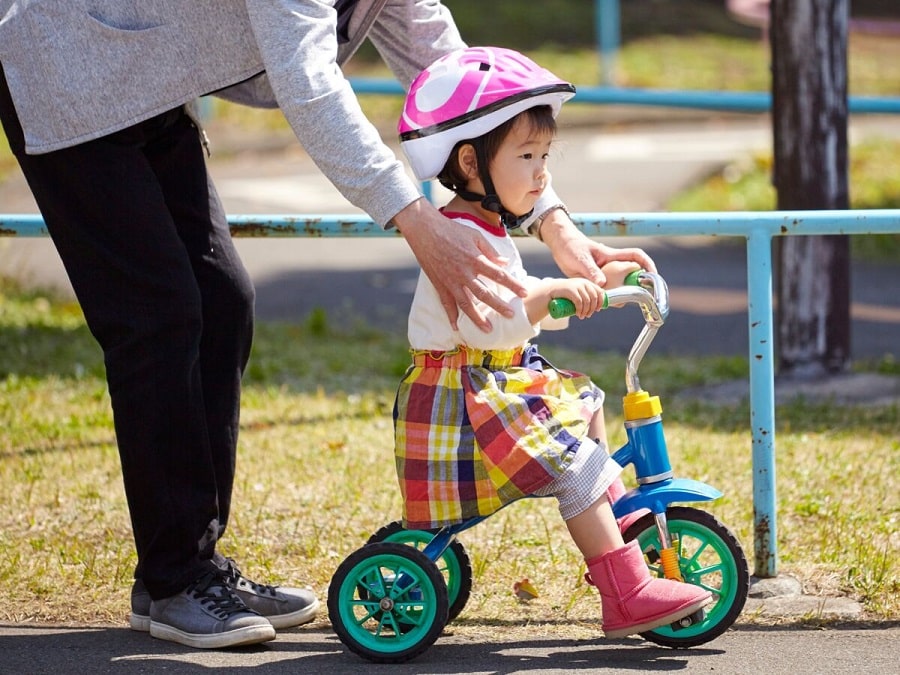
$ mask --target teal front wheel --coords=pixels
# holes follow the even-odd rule
[[[431,646],[443,630],[448,617],[448,595],[443,576],[434,563],[417,549],[401,543],[383,542],[366,545],[348,556],[337,569],[329,586],[327,603],[330,621],[341,642],[353,652],[368,660],[379,663],[400,663],[418,656]]]
[[[729,529],[709,513],[690,507],[670,507],[666,512],[668,528],[676,544],[680,570],[685,582],[697,585],[713,593],[713,604],[706,606],[704,619],[686,627],[665,626],[641,633],[642,637],[659,645],[676,648],[689,648],[708,642],[725,632],[736,620],[744,607],[749,587],[749,570],[745,554],[739,542]],[[661,547],[654,517],[649,513],[631,525],[623,535],[626,542],[637,539],[647,559],[651,572],[660,577],[664,576],[659,554]]]

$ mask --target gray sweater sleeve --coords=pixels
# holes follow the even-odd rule
[[[389,0],[369,33],[370,40],[404,88],[408,89],[415,76],[438,58],[450,52],[467,46],[460,36],[449,10],[436,0]]]
[[[350,86],[337,64],[336,14],[330,4],[313,0],[247,0],[247,6],[255,37],[262,55],[268,78],[279,105],[300,142],[323,173],[350,202],[367,212],[378,224],[385,226],[398,212],[421,196],[419,190],[393,152],[384,144],[375,128],[364,115]]]

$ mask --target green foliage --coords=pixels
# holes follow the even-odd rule
[[[485,10],[484,3],[477,0],[448,0],[444,3],[450,8],[462,34],[469,44],[501,44],[521,50],[529,50],[545,47],[593,47],[596,43],[597,18],[595,14],[595,3],[587,0],[552,0],[524,5],[519,0],[501,0],[492,2],[489,13]],[[736,22],[726,13],[721,3],[699,0],[622,0],[621,5],[621,36],[624,43],[651,36],[670,35],[690,36],[705,33],[716,33],[744,39],[758,39],[759,31]]]
[[[552,45],[585,46],[595,43],[594,7],[592,2],[574,2],[570,0],[546,0],[542,2],[528,4],[526,10],[520,2],[492,2],[490,10],[486,11],[484,3],[477,0],[449,0],[446,4],[450,9],[461,33],[469,44],[496,44],[502,34],[503,45],[523,50]]]
[[[61,302],[46,294],[36,291],[23,292],[14,284],[0,278],[0,355],[0,378],[8,377],[25,378],[64,374],[78,378],[87,375],[103,376],[102,354],[86,327],[80,307],[75,302]]]
[[[900,360],[895,356],[891,354],[888,354],[873,363],[867,364],[862,364],[868,371],[886,375],[900,375]]]
[[[770,86],[769,60],[765,45],[758,41],[747,41],[711,34],[688,37],[680,36],[654,36],[635,41],[624,46],[617,60],[617,84],[628,87],[682,90],[768,91]]]
[[[728,164],[699,183],[673,198],[667,205],[667,209],[674,211],[762,211],[775,209],[777,197],[771,178],[772,159],[770,154],[758,154]]]
[[[742,159],[727,165],[696,185],[675,197],[666,207],[673,211],[762,211],[776,209],[777,195],[771,181],[773,159],[770,153]],[[855,209],[900,209],[900,174],[897,170],[897,159],[900,155],[900,141],[882,138],[867,140],[851,147],[849,164],[850,206]],[[851,239],[852,253],[860,259],[876,261],[900,261],[900,234],[856,235]]]
[[[884,138],[868,140],[851,148],[849,167],[851,184],[850,188],[851,204],[853,208],[868,209],[900,209],[900,171],[898,171],[898,157],[900,157],[900,141]]]
[[[374,389],[395,388],[401,375],[409,364],[408,346],[402,337],[384,334],[362,328],[340,334],[328,330],[324,310],[316,310],[303,326],[286,323],[264,323],[257,326],[252,356],[245,377],[246,383],[285,387],[298,391],[336,390],[348,392],[364,392]]]
[[[310,334],[317,337],[322,337],[327,334],[328,330],[327,314],[324,308],[319,307],[314,309],[307,318],[306,322],[306,327]]]

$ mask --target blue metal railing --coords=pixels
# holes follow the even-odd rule
[[[621,39],[620,35],[621,29],[621,13],[619,0],[595,0],[595,31],[597,39],[597,50],[600,56],[601,76],[601,84],[612,85],[615,80],[615,65],[616,57],[620,48]]]
[[[572,102],[606,105],[631,105],[684,108],[730,112],[760,113],[769,111],[771,107],[771,94],[764,92],[647,89],[606,86],[587,86],[576,84],[577,92]],[[900,97],[870,96],[850,96],[848,100],[849,112],[859,114],[900,114]],[[375,78],[351,78],[350,83],[357,94],[395,95],[405,95],[402,87],[397,81]]]
[[[777,211],[773,212],[576,214],[572,217],[583,232],[591,237],[640,236],[730,236],[746,238],[748,281],[748,315],[753,488],[755,575],[763,577],[777,576],[777,508],[776,495],[773,309],[773,273],[771,244],[774,237],[793,235],[900,233],[900,210],[847,210],[843,211]],[[273,216],[240,215],[228,217],[234,236],[282,237],[397,236],[394,232],[386,232],[365,216],[353,215],[342,216],[328,215]],[[0,236],[40,237],[48,235],[41,217],[34,215],[0,215]]]

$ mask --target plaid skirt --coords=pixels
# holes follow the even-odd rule
[[[394,408],[396,466],[403,500],[403,522],[408,529],[428,529],[459,523],[474,517],[488,516],[509,503],[538,491],[566,471],[583,439],[588,436],[589,422],[603,403],[603,392],[581,373],[556,369],[538,354],[537,348],[530,344],[524,349],[503,351],[460,348],[451,352],[413,352],[413,361],[400,384]]]

